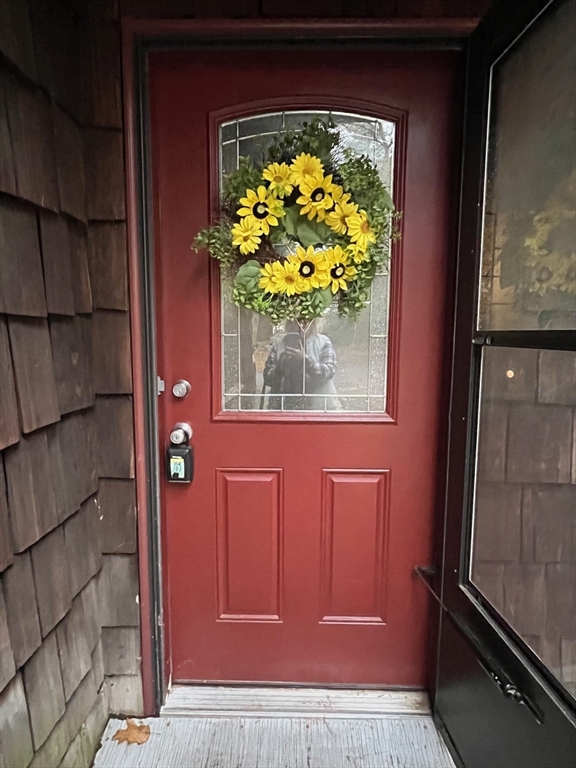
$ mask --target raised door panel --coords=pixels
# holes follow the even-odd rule
[[[387,526],[389,502],[389,470],[373,471],[336,471],[326,470],[323,474],[322,567],[321,584],[322,622],[385,622],[386,553],[387,545]]]
[[[270,470],[218,469],[217,474],[217,516],[218,538],[217,568],[218,572],[218,616],[220,620],[243,621],[281,621],[282,541],[282,473],[279,469]]]

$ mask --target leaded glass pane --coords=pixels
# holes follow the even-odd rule
[[[231,302],[231,285],[222,277],[222,406],[224,411],[282,411],[384,413],[386,409],[389,283],[388,272],[376,275],[372,288],[370,301],[355,322],[339,317],[335,305],[322,317],[308,324],[286,321],[274,326],[268,318],[238,307]],[[250,117],[222,124],[220,130],[220,179],[236,168],[239,157],[248,156],[258,163],[276,135],[314,118],[331,116],[340,130],[341,145],[367,155],[374,162],[387,189],[393,191],[395,126],[393,122],[344,113],[319,111],[293,111]],[[290,347],[303,350],[313,365],[294,358],[287,363],[283,352]]]

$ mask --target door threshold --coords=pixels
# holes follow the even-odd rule
[[[308,717],[322,716],[354,718],[401,716],[430,716],[430,706],[427,694],[423,691],[405,690],[312,688],[298,687],[278,687],[187,685],[176,685],[171,689],[160,712],[160,717],[202,717]]]

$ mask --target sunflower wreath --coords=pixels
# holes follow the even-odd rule
[[[340,134],[333,121],[316,118],[297,129],[276,137],[262,161],[255,165],[250,158],[240,158],[239,168],[225,177],[219,222],[197,234],[192,247],[197,251],[205,249],[219,262],[232,281],[232,298],[236,304],[268,316],[276,323],[285,319],[310,320],[323,314],[335,300],[342,316],[356,318],[370,299],[370,286],[377,271],[388,265],[391,241],[397,236],[395,223],[397,219],[392,200],[370,158],[340,146]]]

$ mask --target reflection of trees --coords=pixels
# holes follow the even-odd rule
[[[370,318],[369,306],[361,312],[356,322],[340,317],[336,310],[331,310],[324,318],[323,332],[330,338],[334,346],[338,361],[338,369],[335,379],[336,386],[340,394],[366,394],[368,383],[368,353],[370,341],[369,322]]]
[[[239,316],[240,348],[240,371],[241,393],[246,394],[254,394],[256,391],[256,372],[253,357],[252,311],[240,306]]]

